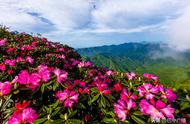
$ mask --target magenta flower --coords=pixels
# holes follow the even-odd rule
[[[137,95],[134,95],[130,92],[125,89],[123,89],[120,95],[120,99],[124,100],[125,101],[130,99],[134,99],[133,100],[137,99]]]
[[[121,91],[123,87],[121,83],[116,83],[115,85],[114,83],[114,88],[113,89],[117,92]]]
[[[119,101],[114,105],[114,111],[118,118],[122,120],[122,121],[126,120],[126,118],[129,113],[129,112],[131,109],[136,107],[136,103],[131,100],[133,99],[130,99],[126,101],[121,100],[117,100]]]
[[[109,76],[113,74],[113,71],[109,70],[105,73]]]
[[[111,92],[108,88],[107,84],[105,83],[102,84],[98,83],[96,84],[98,89],[101,95],[102,94],[106,94],[107,95],[111,93]]]
[[[26,56],[26,61],[30,63],[31,64],[35,63],[34,62],[34,59],[32,57],[28,56],[27,58]]]
[[[6,124],[24,124],[22,123],[32,124],[32,122],[34,122],[38,117],[38,116],[35,110],[31,108],[27,108],[18,113],[14,113],[9,119]]]
[[[65,71],[63,71],[59,69],[55,69],[54,72],[54,73],[57,77],[57,82],[60,83],[61,83],[61,82],[66,80],[68,76],[68,73]]]
[[[83,61],[79,63],[78,66],[79,68],[91,66],[92,64],[93,63],[88,61],[86,62]]]
[[[172,89],[165,89],[165,91],[163,85],[159,85],[161,86],[158,86],[160,91],[162,94],[161,93],[161,98],[165,98],[166,99],[170,102],[173,102],[177,97],[175,93],[174,93]]]
[[[67,89],[63,90],[65,91],[59,91],[56,93],[56,97],[62,102],[64,103],[64,107],[67,107],[72,108],[73,104],[76,102],[78,102],[78,98],[79,94],[78,94],[74,91],[70,91]]]
[[[22,71],[21,72],[18,76],[18,80],[17,80],[19,84],[23,84],[27,85],[30,89],[35,90],[37,86],[38,87],[40,85],[41,77],[40,75],[36,73],[32,73],[31,75],[27,72],[29,71],[24,70]]]
[[[15,60],[10,60],[6,59],[5,62],[5,64],[12,66],[12,67],[15,66]]]
[[[145,73],[144,76],[147,80],[150,80],[151,79],[157,82],[158,81],[158,77],[152,74]]]
[[[0,64],[0,70],[5,71],[6,69],[6,65],[2,64]]]
[[[6,45],[6,41],[7,40],[3,39],[1,40],[0,41],[0,46],[5,46]]]
[[[40,75],[36,73],[32,73],[30,76],[30,80],[28,81],[30,81],[28,85],[29,88],[33,90],[35,90],[37,86],[38,87],[40,85],[41,77]]]
[[[17,62],[21,62],[25,61],[25,59],[21,57],[17,57],[15,61]]]
[[[38,66],[37,70],[38,68],[38,74],[40,75],[44,82],[48,82],[51,78],[50,72],[47,66],[41,65],[39,66]]]
[[[3,83],[1,81],[0,84],[0,96],[9,94],[11,90],[11,86],[10,82],[7,81]]]
[[[131,79],[135,78],[136,74],[133,72],[129,72],[131,73],[126,73],[127,76],[129,80],[133,80]]]
[[[28,71],[24,70],[23,71],[22,70],[18,76],[18,83],[23,84],[29,84],[30,80],[30,73],[29,75]]]
[[[156,103],[154,102],[155,104],[153,105],[148,102],[146,102],[148,101],[144,99],[140,101],[140,106],[142,114],[147,115],[149,115],[150,116],[152,120],[157,120],[169,118],[167,119],[174,119],[174,108],[170,108],[172,107],[169,105],[166,106],[166,104],[160,100],[156,101]]]
[[[152,99],[155,95],[156,94],[160,91],[159,90],[158,88],[153,86],[154,85],[148,84],[143,84],[143,85],[138,87],[139,95],[146,98],[147,99]]]

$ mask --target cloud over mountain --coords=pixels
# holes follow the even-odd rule
[[[189,4],[188,0],[183,0],[183,2],[179,0],[145,0],[141,1],[135,0],[79,0],[48,0],[44,1],[34,0],[5,0],[7,1],[0,0],[0,9],[1,7],[0,16],[0,23],[9,27],[14,30],[20,30],[28,32],[38,32],[43,34],[51,39],[58,40],[65,40],[63,42],[75,47],[84,47],[98,45],[111,44],[115,43],[118,38],[118,44],[123,42],[132,41],[140,41],[144,40],[153,41],[172,41],[171,44],[180,45],[175,43],[185,37],[188,37],[188,35],[184,35],[190,33],[187,27],[189,14]],[[184,40],[184,43],[189,42],[189,41]],[[180,32],[184,32],[180,36]],[[184,49],[183,45],[181,48]]]

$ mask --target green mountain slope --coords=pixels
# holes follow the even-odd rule
[[[125,43],[127,44],[115,45],[98,47],[79,49],[78,52],[82,55],[85,60],[89,60],[94,62],[97,66],[101,66],[104,65],[112,69],[125,72],[128,71],[132,71],[141,74],[144,72],[152,73],[157,75],[160,77],[160,81],[169,86],[175,87],[177,88],[181,87],[183,88],[189,86],[190,74],[189,75],[190,69],[190,63],[189,56],[190,54],[187,52],[179,52],[172,49],[168,47],[164,44],[160,44],[138,43]]]

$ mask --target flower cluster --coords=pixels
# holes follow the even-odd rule
[[[132,95],[132,93],[127,91],[128,90],[124,89],[123,90],[120,95],[120,98],[114,106],[114,111],[118,117],[119,118],[123,121],[126,120],[127,115],[129,114],[131,109],[136,107],[136,103],[133,101],[137,99],[137,96],[136,95]]]
[[[23,123],[32,124],[32,122],[36,120],[38,117],[38,115],[36,111],[30,107],[28,107],[29,103],[24,101],[23,104],[17,103],[16,104],[16,110],[10,117],[6,124],[21,124]]]
[[[0,97],[0,101],[2,101],[2,108],[0,104],[0,123],[5,123],[9,124],[16,123],[73,123],[77,122],[82,123],[95,123],[99,122],[106,123],[119,123],[122,121],[136,122],[140,119],[141,122],[146,122],[152,119],[172,119],[179,116],[176,114],[182,111],[175,106],[177,97],[173,90],[165,87],[159,83],[158,78],[154,75],[145,73],[143,76],[133,73],[134,72],[123,73],[108,69],[104,67],[97,67],[91,62],[82,61],[80,55],[71,48],[58,43],[48,41],[46,38],[32,36],[24,33],[10,32],[0,28]],[[186,114],[181,114],[182,118]]]
[[[70,91],[67,89],[63,90],[65,91],[59,91],[56,93],[56,97],[62,102],[64,103],[64,107],[68,107],[72,108],[73,104],[76,102],[78,102],[78,98],[79,94],[78,94],[74,91]]]

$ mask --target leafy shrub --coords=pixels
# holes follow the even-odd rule
[[[164,88],[162,84],[159,83],[157,76],[150,74],[145,74],[142,76],[132,73],[122,73],[107,69],[94,66],[92,62],[86,62],[82,60],[79,54],[74,51],[71,47],[57,43],[50,42],[45,38],[38,36],[32,36],[28,34],[15,32],[9,32],[6,28],[1,28],[0,31],[0,108],[0,123],[14,124],[21,123],[35,123],[33,124],[48,123],[56,124],[63,123],[146,123],[150,123],[153,121],[159,121],[168,119],[183,118],[187,121],[189,108],[188,107],[189,103],[188,98],[183,105],[179,103],[189,95],[184,95],[183,99],[176,99],[177,97],[171,88]],[[182,123],[183,120],[178,120]]]

